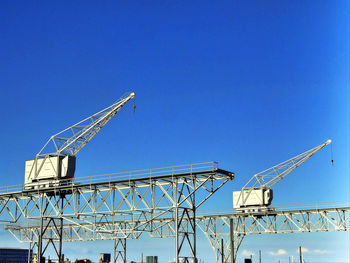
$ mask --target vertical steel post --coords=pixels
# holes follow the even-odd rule
[[[126,263],[126,238],[119,238],[117,239],[118,240],[114,239],[113,248],[113,262],[116,263],[119,258],[121,259],[121,262]]]
[[[59,220],[60,224],[60,228],[58,232],[59,232],[59,244],[58,257],[58,261],[59,263],[63,263],[64,259],[62,256],[63,256],[62,251],[62,247],[63,231],[63,218],[60,218]],[[63,200],[62,198],[62,202],[63,204]]]
[[[234,252],[234,238],[233,234],[234,236],[233,225],[233,220],[231,217],[230,222],[230,249],[231,259],[231,263],[235,263]]]
[[[300,245],[299,247],[299,253],[300,263],[302,263],[303,259],[302,258],[302,250]]]
[[[40,230],[38,244],[38,245],[37,262],[40,263],[45,263],[43,262],[42,261],[42,245],[43,229],[43,215],[41,211],[40,226]]]
[[[113,263],[116,263],[116,239],[113,239]]]
[[[261,263],[261,250],[259,250],[259,263]]]
[[[28,260],[27,258],[28,263],[31,263],[31,257],[30,259],[31,255],[31,251],[32,247],[31,246],[32,242],[30,240],[29,244],[28,255]]]
[[[176,199],[175,216],[175,263],[179,263],[179,248],[178,250],[179,233],[178,228],[179,228],[178,211],[178,207],[177,190],[176,193]]]
[[[225,240],[221,239],[221,263],[224,263],[224,241]]]
[[[59,244],[58,257],[58,261],[59,263],[63,263],[64,259],[63,257],[62,259],[62,252],[63,228],[63,220],[62,216],[64,204],[64,200],[63,196],[60,195],[61,201],[61,208],[60,206],[61,211],[60,212],[61,218],[59,218],[60,227],[58,233],[59,231]]]
[[[176,249],[175,259],[176,263],[179,263],[181,257],[184,263],[188,263],[190,258],[192,258],[192,262],[196,263],[197,258],[196,257],[196,206],[195,199],[196,179],[192,179],[190,180],[185,179],[181,182],[176,181],[175,186],[174,184],[176,194],[175,207],[175,251]],[[187,246],[187,251],[189,250],[190,252],[189,256],[185,256],[181,255],[181,251],[186,250],[183,245]],[[192,182],[193,188],[188,185]]]
[[[124,239],[124,263],[126,263],[127,262],[126,257],[126,239]]]
[[[196,263],[197,263],[196,248],[196,204],[195,200],[196,202],[195,190],[192,195],[193,199],[192,200],[192,209],[193,215],[192,213],[193,219],[193,256],[193,262]],[[196,180],[193,180],[194,188],[196,187]],[[191,173],[192,171],[192,166],[191,168]]]

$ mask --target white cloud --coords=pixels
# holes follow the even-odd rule
[[[321,255],[328,254],[332,253],[332,251],[319,249],[310,250],[306,248],[301,247],[303,248],[301,248],[303,254],[317,254]],[[298,248],[296,252],[299,253],[299,249]]]
[[[301,250],[303,254],[306,253],[310,253],[310,250],[306,248],[302,247]],[[299,253],[299,247],[296,252]]]
[[[332,251],[326,250],[316,249],[312,251],[312,253],[324,255],[322,254],[330,254],[331,252]]]
[[[243,250],[242,253],[243,256],[247,256],[256,255],[251,251],[247,250]]]
[[[271,251],[268,252],[269,255],[276,256],[283,255],[287,253],[286,250],[282,249],[278,249],[277,252]]]

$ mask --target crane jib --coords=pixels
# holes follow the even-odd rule
[[[29,188],[36,184],[45,186],[52,186],[52,184],[59,184],[60,179],[68,179],[74,177],[76,160],[76,155],[121,109],[126,103],[135,97],[135,92],[130,92],[125,94],[118,100],[108,107],[102,110],[54,135],[49,139],[37,155],[35,159],[26,161],[25,166],[25,183]],[[47,153],[48,150],[54,148],[54,152]]]

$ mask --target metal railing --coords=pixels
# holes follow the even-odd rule
[[[26,190],[26,186],[31,186],[42,185],[43,187],[37,189],[42,190],[46,184],[45,189],[55,189],[63,186],[72,185],[90,184],[101,183],[108,183],[113,181],[126,180],[130,180],[147,177],[150,178],[169,175],[170,176],[186,173],[193,173],[203,171],[213,171],[218,169],[218,162],[211,161],[213,162],[205,162],[172,166],[163,167],[121,172],[97,175],[88,176],[82,177],[77,177],[73,179],[62,179],[60,180],[54,179],[51,181],[44,181],[36,183],[32,183],[27,185],[23,184],[13,185],[0,187],[0,194],[6,194],[10,193],[19,192]]]
[[[337,201],[333,202],[317,202],[313,203],[297,204],[284,205],[272,206],[271,207],[276,209],[276,212],[281,212],[296,211],[301,210],[306,211],[304,210],[330,209],[335,208],[350,207],[350,201]],[[235,209],[231,208],[229,209],[223,209],[207,210],[197,211],[196,215],[199,216],[222,215],[229,215],[234,214],[236,213]]]

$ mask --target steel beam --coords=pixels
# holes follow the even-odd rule
[[[280,211],[257,214],[245,214],[215,215],[202,217],[197,217],[197,225],[205,234],[213,250],[217,262],[219,262],[220,254],[221,239],[224,239],[225,249],[225,262],[231,262],[230,256],[232,247],[234,248],[232,261],[235,261],[239,248],[245,236],[255,234],[273,234],[290,233],[313,232],[344,231],[349,231],[350,227],[350,207],[339,207],[337,208],[320,208],[300,210]],[[232,239],[235,247],[230,243]]]
[[[235,259],[241,243],[246,235],[259,234],[271,234],[290,233],[313,232],[349,231],[350,227],[350,206],[345,207],[321,208],[278,211],[274,213],[260,214],[234,214],[236,213],[217,215],[196,215],[196,227],[205,234],[214,253],[217,262],[221,262],[222,244],[223,239],[224,251],[224,262],[230,262]],[[158,218],[150,222],[145,220],[130,222],[123,221],[117,222],[97,222],[95,231],[87,228],[83,225],[74,225],[76,224],[65,225],[63,231],[63,241],[67,242],[101,240],[114,240],[116,235],[104,230],[107,229],[118,229],[119,236],[130,238],[139,238],[143,233],[147,233],[152,237],[161,238],[172,237],[176,236],[175,217],[169,218]],[[10,232],[21,242],[31,242],[37,239],[39,226],[18,226],[11,224],[5,228]],[[131,234],[136,225],[141,225],[153,231],[141,231]],[[191,220],[185,218],[182,227],[190,227]]]
[[[160,227],[152,222],[161,222],[162,219],[173,218],[176,213],[177,223],[171,228],[176,230],[176,250],[175,257],[179,263],[179,257],[196,259],[196,210],[219,189],[229,181],[234,179],[234,173],[218,168],[218,163],[212,162],[166,167],[75,179],[76,180],[44,188],[39,187],[35,189],[24,186],[17,188],[10,187],[0,189],[0,220],[18,224],[8,228],[11,233],[24,226],[20,224],[30,220],[55,219],[60,219],[65,226],[72,225],[71,233],[81,240],[136,238],[146,232],[152,233]],[[45,231],[53,221],[49,220],[49,224],[33,231],[30,237],[27,232],[24,237],[31,240],[37,238],[40,249],[45,236]],[[66,229],[56,233],[59,240],[58,253],[66,234]],[[46,247],[37,254],[44,254]]]
[[[127,262],[126,257],[126,238],[117,238],[119,239],[114,239],[113,250],[113,263],[122,262],[122,263],[126,263]]]

